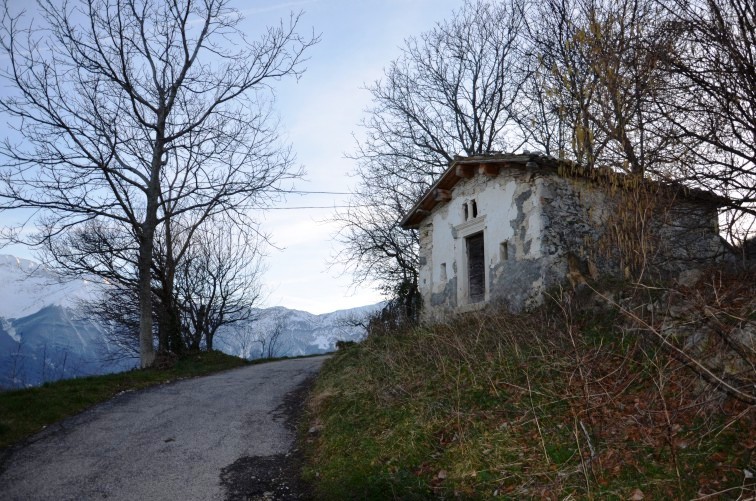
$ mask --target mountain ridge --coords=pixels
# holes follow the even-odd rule
[[[96,299],[100,285],[96,279],[62,279],[52,270],[34,261],[6,254],[0,256],[0,363],[0,389],[37,385],[47,381],[127,370],[138,365],[138,360],[131,358],[113,360],[105,326],[85,316],[80,309],[82,300]],[[271,356],[300,356],[333,351],[339,340],[357,341],[364,337],[364,329],[358,325],[367,317],[379,311],[385,303],[370,305],[318,314],[277,306],[251,309],[251,320],[222,327],[216,336],[215,347],[227,353],[249,359]]]

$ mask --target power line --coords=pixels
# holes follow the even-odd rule
[[[324,191],[317,191],[297,190],[292,191],[286,191],[282,194],[321,194],[342,195],[351,195],[354,193],[346,192]]]
[[[264,211],[269,210],[289,210],[312,209],[324,209],[347,208],[354,207],[357,205],[332,205],[330,206],[306,206],[284,207],[276,207],[260,208]]]

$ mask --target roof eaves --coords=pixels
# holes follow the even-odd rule
[[[460,180],[470,176],[469,171],[466,175],[457,168],[471,164],[477,166],[482,173],[484,165],[499,164],[503,167],[537,167],[554,168],[559,176],[579,177],[594,181],[607,180],[625,175],[605,167],[591,169],[581,164],[568,160],[561,160],[554,157],[538,153],[525,152],[520,154],[499,154],[465,157],[459,156],[454,158],[441,176],[424,194],[400,222],[400,226],[405,229],[417,228],[434,207],[449,198],[440,195],[442,191],[450,191]],[[685,187],[678,183],[662,183],[687,199],[710,204],[720,207],[727,206],[730,202],[726,198],[705,190]]]
[[[532,161],[546,158],[539,154],[523,153],[521,154],[506,154],[484,155],[468,157],[455,157],[441,176],[424,194],[400,222],[400,226],[405,229],[417,228],[420,223],[441,200],[437,200],[440,190],[451,190],[460,180],[466,178],[459,173],[456,167],[467,165],[482,165],[497,164],[514,166],[519,165],[525,166]]]

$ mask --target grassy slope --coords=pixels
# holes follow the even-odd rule
[[[78,413],[95,404],[105,401],[121,392],[143,388],[184,378],[200,376],[246,365],[246,360],[214,351],[194,354],[179,360],[174,367],[165,370],[151,369],[60,381],[46,384],[40,387],[0,393],[0,448],[10,445],[61,419]]]
[[[544,311],[518,316],[494,314],[463,317],[450,324],[374,334],[361,344],[340,352],[325,364],[311,400],[309,425],[320,431],[310,435],[308,476],[322,499],[384,499],[392,494],[403,499],[435,497],[462,498],[604,498],[631,499],[692,498],[723,491],[726,498],[756,493],[753,481],[744,471],[756,472],[755,438],[756,408],[715,391],[675,359],[658,349],[649,337],[615,328],[615,313],[608,311],[576,317],[567,311]]]

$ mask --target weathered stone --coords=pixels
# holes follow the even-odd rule
[[[430,304],[433,308],[439,306],[451,309],[455,308],[457,304],[456,296],[457,292],[456,277],[448,281],[441,292],[432,293],[430,297]]]
[[[696,349],[701,347],[706,340],[706,332],[702,330],[694,330],[686,335],[684,340],[683,349],[687,351],[692,351]]]
[[[629,257],[610,245],[618,230],[614,226],[621,202],[617,190],[609,188],[593,179],[560,175],[556,170],[543,168],[521,169],[504,164],[496,177],[475,174],[467,178],[456,178],[455,184],[442,187],[450,190],[450,199],[436,200],[429,214],[416,219],[420,240],[420,290],[423,297],[425,317],[441,317],[456,311],[469,310],[480,298],[470,293],[466,240],[483,234],[485,285],[484,304],[504,304],[510,311],[517,312],[542,303],[545,292],[566,282],[568,277],[577,275],[569,265],[570,255],[577,261],[581,280],[573,281],[573,287],[601,276],[626,276],[630,270]],[[692,263],[717,261],[726,253],[716,230],[717,216],[716,207],[680,199],[668,212],[653,212],[643,227],[648,233],[648,247],[643,265],[646,273],[656,276],[677,276],[680,284],[691,284],[701,278],[690,268]],[[689,305],[675,305],[669,307],[674,318],[687,314]],[[654,312],[664,312],[667,303],[662,301],[653,305]]]
[[[700,320],[703,314],[700,307],[695,300],[683,294],[680,290],[670,289],[664,293],[660,300],[661,304],[666,305],[664,313],[667,318],[677,320],[683,319],[690,322],[693,319]]]
[[[756,357],[756,323],[750,322],[743,327],[734,329],[730,332],[730,339],[741,346]]]
[[[703,271],[696,269],[687,269],[680,272],[678,276],[677,281],[678,285],[685,287],[692,287],[698,283],[702,279],[703,275]]]

